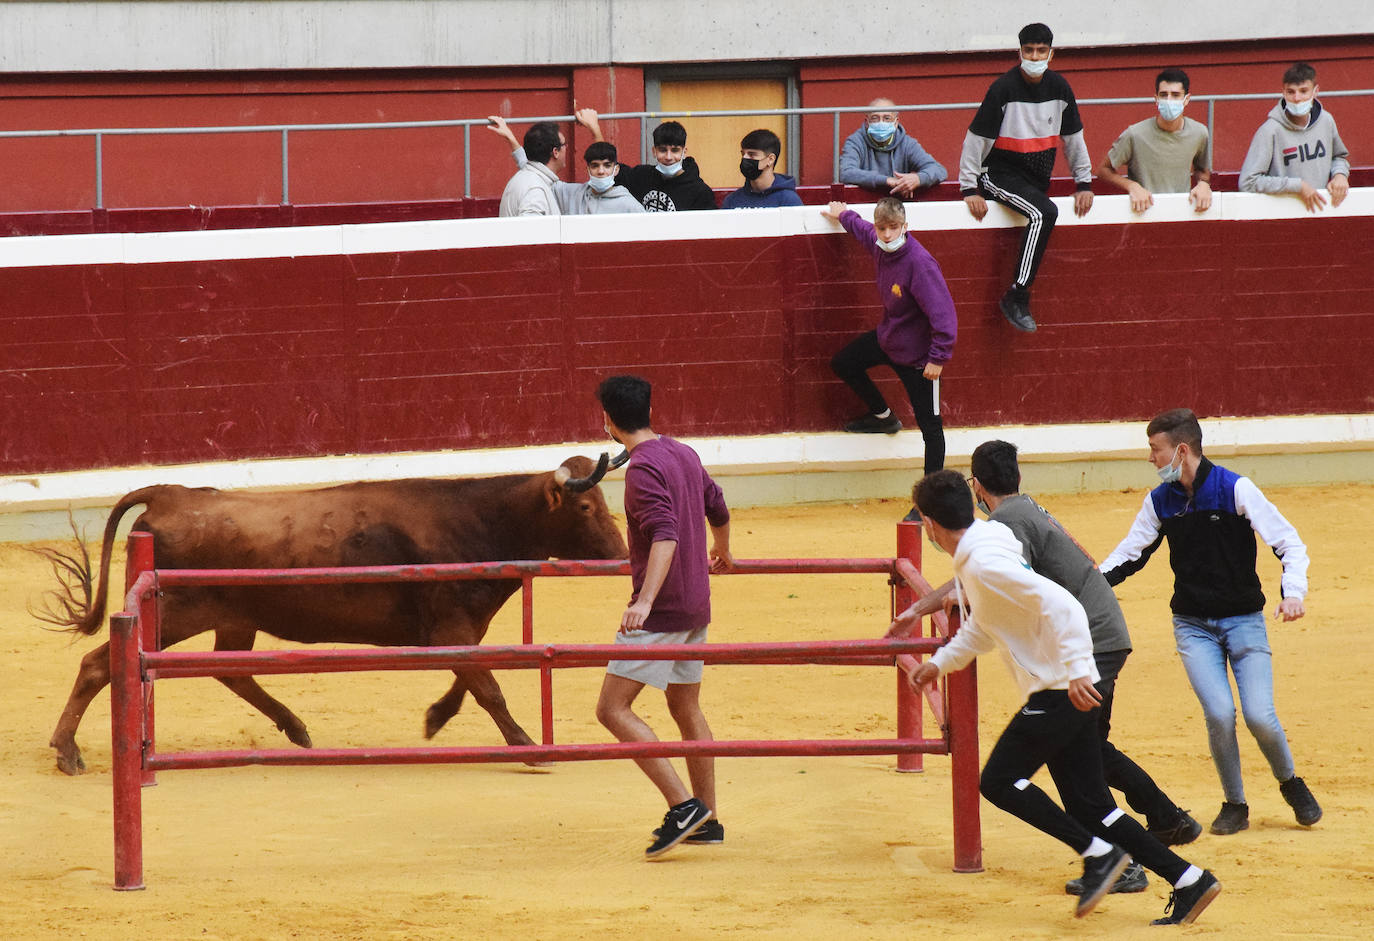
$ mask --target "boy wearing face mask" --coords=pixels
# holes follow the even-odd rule
[[[561,180],[552,180],[551,185],[561,213],[565,215],[624,213],[644,213],[644,208],[623,186],[615,185],[615,178],[620,169],[615,146],[605,141],[595,141],[583,153],[589,179],[582,183],[572,183]],[[501,116],[488,116],[488,129],[503,137],[512,147],[512,159],[522,169],[528,162],[524,148],[519,144]],[[583,115],[579,112],[579,124]]]
[[[1058,215],[1057,207],[1047,195],[1056,153],[1056,140],[1061,140],[1076,184],[1074,207],[1076,215],[1082,217],[1092,208],[1091,162],[1083,136],[1083,128],[1073,91],[1061,74],[1047,69],[1053,56],[1053,33],[1044,23],[1032,23],[1018,33],[1020,63],[994,81],[985,95],[965,138],[959,166],[960,192],[972,216],[981,222],[988,210],[986,196],[1027,218],[1012,284],[999,301],[999,310],[1016,329],[1031,333],[1038,329],[1029,307],[1031,289]]]
[[[616,183],[625,187],[650,212],[717,209],[715,195],[710,186],[702,180],[696,161],[687,154],[687,137],[685,128],[678,121],[665,121],[654,129],[652,137],[655,162],[622,169],[616,178]],[[578,114],[579,121],[592,133],[595,140],[603,140],[596,110],[582,109]]]
[[[775,133],[766,129],[756,129],[745,136],[740,143],[740,171],[746,182],[737,190],[727,195],[722,204],[723,209],[763,208],[802,205],[793,177],[775,172],[781,149],[781,141]]]
[[[841,153],[839,180],[844,183],[886,192],[895,196],[911,196],[918,189],[935,185],[947,179],[947,170],[923,149],[917,140],[909,135],[902,126],[893,101],[879,97],[870,103],[870,111],[865,117],[864,125],[846,139]]]
[[[1295,529],[1247,478],[1211,463],[1202,453],[1202,433],[1197,417],[1190,409],[1175,409],[1158,414],[1148,425],[1149,458],[1163,482],[1149,493],[1127,536],[1102,563],[1103,574],[1113,587],[1142,568],[1161,541],[1167,539],[1175,589],[1171,602],[1176,646],[1205,717],[1210,751],[1223,787],[1224,802],[1210,829],[1213,834],[1230,835],[1249,827],[1236,733],[1236,711],[1226,670],[1234,676],[1244,717],[1300,826],[1311,826],[1320,820],[1323,812],[1302,778],[1296,776],[1289,744],[1275,711],[1271,659],[1264,614],[1265,599],[1256,570],[1257,533],[1282,563],[1281,600],[1273,616],[1287,622],[1303,617],[1309,556]]]
[[[875,205],[872,225],[841,202],[832,202],[821,214],[842,226],[871,252],[876,264],[876,281],[884,312],[877,329],[858,336],[832,358],[831,368],[867,406],[868,412],[845,425],[846,432],[895,434],[903,427],[868,374],[869,369],[883,364],[893,369],[904,386],[923,437],[925,474],[940,470],[944,465],[945,441],[939,407],[939,380],[944,366],[951,360],[957,334],[955,306],[938,263],[923,246],[907,235],[905,209],[900,200],[887,196]]]
[[[1156,115],[1131,125],[1119,136],[1097,169],[1099,177],[1116,185],[1129,194],[1132,211],[1143,212],[1152,205],[1154,193],[1188,193],[1196,211],[1204,212],[1211,206],[1210,171],[1208,156],[1208,132],[1205,125],[1183,115],[1189,100],[1189,78],[1182,69],[1168,68],[1158,73],[1155,83]],[[1191,186],[1195,174],[1198,184]],[[1125,176],[1117,171],[1125,168]]]
[[[1272,110],[1253,138],[1239,176],[1239,189],[1243,192],[1298,195],[1310,211],[1318,211],[1327,204],[1320,188],[1328,188],[1332,206],[1339,206],[1347,195],[1349,167],[1348,152],[1337,130],[1334,120],[1317,99],[1316,69],[1306,63],[1296,63],[1283,75],[1283,98]]]

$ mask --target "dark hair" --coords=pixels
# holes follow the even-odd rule
[[[1176,67],[1170,67],[1164,69],[1157,74],[1155,81],[1155,89],[1157,93],[1160,84],[1164,82],[1181,84],[1186,95],[1190,90],[1190,83],[1188,75],[1183,69]]]
[[[758,150],[776,157],[780,156],[781,142],[778,136],[769,129],[757,129],[748,133],[745,137],[741,139],[740,146],[741,150]]]
[[[895,197],[888,196],[881,199],[875,204],[874,213],[875,224],[879,218],[907,220],[904,204],[901,200]]]
[[[1042,23],[1031,23],[1022,28],[1018,34],[1018,44],[1022,46],[1030,44],[1043,44],[1053,46],[1053,34],[1050,28]]]
[[[553,122],[547,122],[534,123],[526,132],[523,139],[523,146],[528,160],[534,162],[545,164],[549,162],[555,149],[559,147],[561,134],[558,125]]]
[[[687,138],[686,130],[682,124],[676,121],[666,121],[657,126],[652,133],[653,146],[686,146]]]
[[[588,146],[584,153],[584,161],[588,164],[596,160],[608,160],[613,163],[618,163],[617,149],[614,145],[605,141],[597,141]]]
[[[973,452],[971,462],[971,473],[989,494],[1001,497],[1018,493],[1021,479],[1017,457],[1018,449],[1014,444],[1001,440],[990,440],[979,445]]]
[[[603,408],[617,427],[625,432],[634,432],[650,426],[651,384],[646,380],[636,375],[616,375],[604,379],[597,388],[597,396]]]
[[[917,482],[913,489],[913,500],[921,514],[949,530],[965,530],[974,522],[974,505],[972,493],[964,479],[958,472],[947,468],[928,475]]]
[[[1171,444],[1176,445],[1185,443],[1197,454],[1202,454],[1202,434],[1200,424],[1194,412],[1186,408],[1176,408],[1158,414],[1148,423],[1146,431],[1147,437],[1152,437],[1157,434],[1164,433]]]
[[[1310,81],[1315,83],[1317,75],[1316,69],[1307,62],[1298,62],[1288,68],[1283,75],[1282,85],[1295,85]]]

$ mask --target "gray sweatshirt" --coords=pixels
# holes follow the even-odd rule
[[[1272,110],[1253,138],[1239,175],[1239,189],[1243,192],[1280,194],[1301,192],[1301,183],[1306,182],[1316,188],[1325,188],[1333,175],[1349,175],[1348,151],[1340,137],[1334,119],[1315,101],[1306,126],[1295,125],[1280,102]]]

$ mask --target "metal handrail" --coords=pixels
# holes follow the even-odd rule
[[[142,128],[97,128],[0,131],[0,138],[92,137],[94,141],[96,208],[103,208],[103,139],[113,136],[173,135],[248,133],[280,133],[281,142],[282,205],[289,203],[289,136],[290,132],[384,130],[451,127],[463,129],[464,197],[471,197],[471,128],[489,124],[485,118],[393,122],[281,124]],[[702,118],[756,116],[833,115],[832,142],[832,167],[838,183],[841,114],[867,113],[872,107],[862,106],[711,110],[639,111],[598,114],[598,120],[636,120],[640,121],[641,158],[648,161],[648,120],[679,117]],[[1215,107],[1218,102],[1272,100],[1279,96],[1269,93],[1197,94],[1192,99],[1206,103],[1210,161],[1215,125]],[[980,102],[944,102],[893,106],[892,110],[905,113],[978,109]],[[1078,98],[1079,105],[1130,105],[1152,103],[1153,97]],[[575,115],[508,117],[507,124],[530,124],[542,121],[575,122]],[[1374,89],[1323,91],[1321,98],[1374,96]]]

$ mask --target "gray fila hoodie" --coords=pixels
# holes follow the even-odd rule
[[[1280,101],[1272,110],[1253,138],[1239,176],[1239,191],[1274,194],[1299,193],[1303,181],[1318,189],[1325,188],[1333,175],[1349,175],[1348,151],[1340,137],[1334,119],[1315,101],[1306,126],[1295,125]]]

